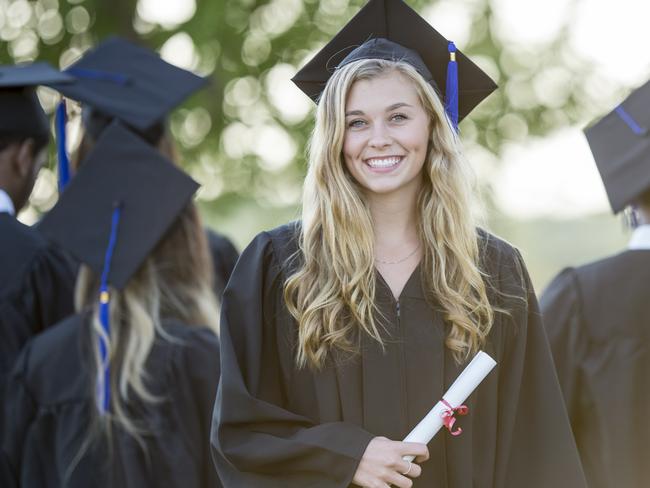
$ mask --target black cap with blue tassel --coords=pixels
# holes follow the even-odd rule
[[[74,78],[60,72],[45,62],[0,66],[0,135],[12,137],[31,137],[45,141],[49,140],[50,130],[49,119],[42,108],[36,95],[35,88],[39,85],[57,84],[59,87],[72,82]]]
[[[647,82],[591,127],[585,130],[586,136],[604,185],[613,212],[618,213],[633,202],[635,198],[650,188],[650,106],[650,82]]]
[[[103,367],[98,378],[97,403],[101,413],[110,410],[110,359],[106,340],[111,334],[110,304],[113,292],[124,288],[130,279],[191,199],[198,187],[196,182],[137,135],[118,122],[113,122],[104,132],[80,169],[56,204],[40,223],[39,230],[82,262],[89,266],[100,278],[98,314],[103,330],[97,340]]]
[[[68,98],[84,104],[84,127],[96,140],[112,120],[118,120],[152,144],[156,144],[164,131],[164,122],[167,115],[190,95],[207,84],[206,79],[164,61],[153,51],[118,37],[110,37],[86,53],[76,62],[64,71],[69,79],[66,83],[52,82],[47,84]],[[72,176],[66,151],[65,131],[66,119],[65,104],[63,100],[57,111],[57,140],[59,160],[59,189],[63,190]]]
[[[328,44],[324,47],[294,76],[293,81],[304,93],[317,102],[334,70],[359,59],[381,59],[405,61],[410,64],[433,86],[444,101],[452,125],[456,128],[458,124],[471,110],[497,88],[490,77],[446,39],[402,0],[370,0],[336,35]]]

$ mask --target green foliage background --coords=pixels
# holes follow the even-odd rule
[[[42,59],[64,69],[86,49],[112,33],[136,40],[156,50],[176,34],[191,38],[196,54],[194,70],[212,76],[213,83],[174,113],[170,122],[187,170],[205,186],[198,198],[207,223],[231,236],[240,248],[244,246],[256,232],[297,217],[304,167],[304,148],[313,121],[309,113],[288,117],[274,96],[272,79],[279,73],[289,74],[322,45],[365,3],[360,0],[196,0],[196,12],[185,24],[164,26],[148,23],[139,16],[137,0],[0,0],[0,64]],[[607,82],[599,77],[590,65],[565,46],[572,19],[569,14],[557,38],[533,48],[503,43],[495,31],[492,0],[458,0],[470,11],[471,39],[460,48],[488,71],[501,87],[460,126],[465,145],[480,145],[498,157],[505,143],[540,135],[568,124],[583,125],[609,108],[625,87],[609,88],[611,100],[596,95]],[[614,217],[598,216],[580,220],[515,222],[502,216],[491,202],[497,188],[483,187],[491,228],[521,247],[539,288],[563,265],[583,262],[621,247],[626,237]],[[259,151],[260,126],[269,127],[296,151],[289,164],[270,164]],[[43,189],[52,185],[53,175],[45,173],[39,183],[41,198],[33,197],[31,206],[38,211],[52,205],[54,196]],[[410,5],[420,11],[437,2],[428,0],[409,0]],[[541,76],[551,80],[544,89],[534,89]]]

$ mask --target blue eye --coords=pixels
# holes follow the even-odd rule
[[[354,120],[353,120],[348,123],[348,127],[353,128],[359,128],[365,125],[365,121],[361,119],[356,119]]]
[[[405,114],[399,113],[395,114],[393,114],[390,118],[391,122],[392,121],[400,122],[408,119],[408,118]]]

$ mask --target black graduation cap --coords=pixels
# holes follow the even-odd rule
[[[207,84],[207,79],[165,62],[155,52],[117,37],[111,37],[83,55],[81,59],[64,71],[75,78],[74,83],[67,85],[51,85],[65,96],[77,101],[110,118],[116,118],[141,133],[162,122],[171,111],[193,93]]]
[[[40,230],[51,239],[68,250],[100,276],[99,316],[105,335],[97,338],[104,371],[98,376],[97,391],[97,406],[102,415],[110,410],[110,376],[105,337],[110,337],[110,297],[109,284],[121,290],[173,223],[199,186],[194,180],[165,158],[154,148],[115,120],[102,134],[82,167],[53,208],[42,220]]]
[[[56,204],[42,220],[39,229],[51,239],[72,253],[75,257],[89,266],[99,275],[104,271],[107,248],[111,234],[112,217],[117,207],[120,214],[113,254],[107,276],[107,282],[119,289],[123,288],[189,201],[199,185],[190,177],[126,127],[115,120],[104,132],[80,169]]]
[[[47,139],[49,135],[49,121],[38,100],[35,90],[36,86],[52,83],[63,84],[73,81],[71,77],[60,72],[45,62],[38,63],[0,66],[0,134],[7,135],[25,137],[33,136]]]
[[[638,196],[650,187],[650,122],[650,81],[635,91],[621,104],[585,132],[589,144],[605,187],[611,207],[614,213],[621,211]]]
[[[448,100],[458,95],[457,117],[459,122],[479,103],[497,88],[491,78],[438,32],[416,12],[401,0],[370,0],[321,51],[296,74],[292,80],[305,93],[316,102],[335,69],[360,59],[377,59],[402,60],[414,66],[424,78],[436,88],[441,98]],[[450,68],[458,70],[458,93],[448,93],[441,90],[447,84],[448,64]],[[453,122],[455,114],[450,113]]]

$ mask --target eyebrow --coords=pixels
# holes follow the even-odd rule
[[[385,112],[389,112],[402,107],[413,107],[409,104],[404,102],[398,102],[386,108]],[[364,115],[364,112],[360,110],[355,110],[351,111],[345,113],[346,116]]]

